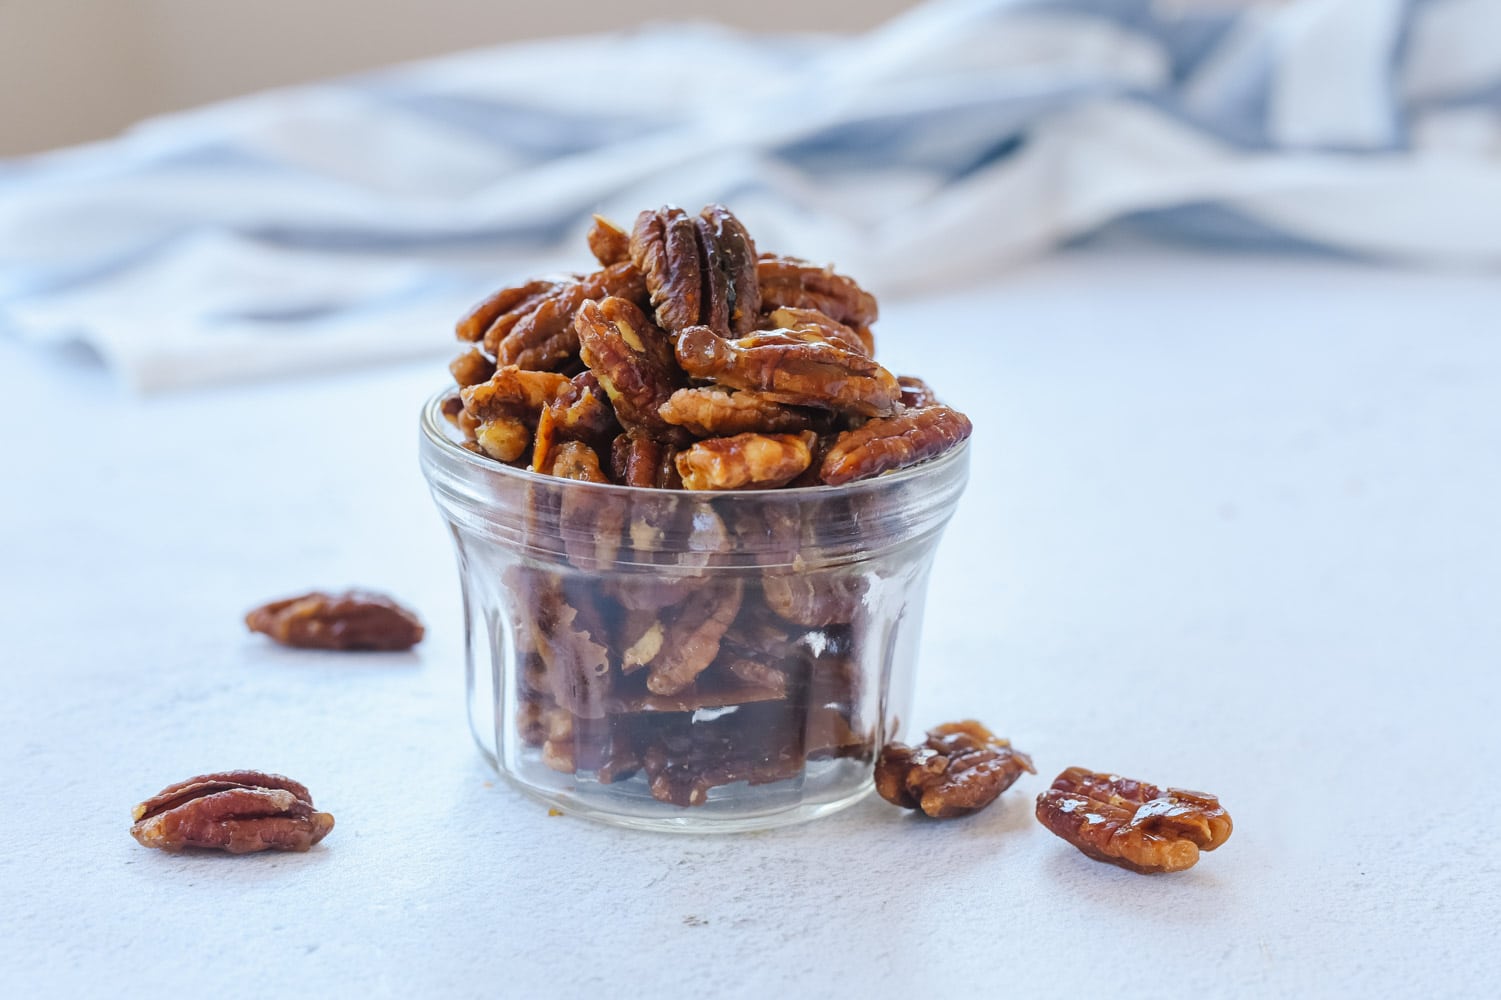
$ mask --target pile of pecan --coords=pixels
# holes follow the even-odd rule
[[[742,224],[717,204],[693,216],[675,207],[641,213],[631,234],[598,217],[587,237],[600,269],[564,280],[538,280],[497,292],[460,321],[457,335],[472,346],[450,366],[459,389],[444,408],[472,452],[540,474],[537,485],[563,480],[653,488],[628,495],[528,486],[528,532],[559,558],[518,562],[502,571],[511,613],[509,644],[517,659],[517,735],[546,766],[588,782],[613,783],[636,779],[659,801],[686,807],[703,805],[717,786],[773,783],[803,775],[810,762],[874,757],[874,704],[862,709],[862,663],[879,654],[878,630],[861,617],[870,568],[817,558],[827,511],[852,524],[864,515],[860,497],[723,508],[676,491],[729,491],[846,484],[935,458],[969,436],[969,420],[938,402],[920,379],[896,377],[872,359],[876,300],[850,277],[791,258],[759,253]],[[744,569],[708,572],[729,563]]]
[[[645,487],[725,490],[844,484],[929,460],[967,439],[972,426],[964,415],[939,403],[922,380],[894,375],[875,361],[871,326],[877,318],[877,301],[851,278],[795,258],[760,253],[739,220],[724,207],[711,204],[695,217],[674,206],[641,213],[630,234],[598,216],[587,238],[600,269],[557,280],[540,279],[500,290],[477,306],[457,324],[458,338],[473,345],[449,366],[459,389],[444,411],[463,432],[466,446],[497,461],[545,474]]]

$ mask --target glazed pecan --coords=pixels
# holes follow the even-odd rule
[[[678,452],[675,448],[644,433],[628,433],[617,436],[612,445],[612,470],[620,483],[636,487],[673,489],[681,487],[681,478],[676,474],[675,459]]]
[[[552,449],[559,440],[574,440],[593,445],[606,441],[620,429],[606,395],[592,372],[586,371],[571,378],[570,384],[544,406],[539,415],[533,445],[532,470],[548,470],[552,463]]]
[[[825,484],[840,485],[920,463],[940,455],[969,437],[972,428],[969,419],[962,414],[941,404],[918,409],[902,411],[893,416],[869,420],[858,428],[840,434],[823,458],[819,474]]]
[[[556,702],[578,716],[592,718],[603,717],[605,701],[613,685],[611,643],[596,596],[580,585],[565,586],[564,582],[538,574],[529,579],[534,591],[528,600],[538,613],[531,626],[535,631],[533,639],[547,671],[548,685]]]
[[[238,854],[269,850],[306,852],[333,828],[334,816],[315,810],[307,787],[284,776],[244,770],[206,774],[173,784],[134,808],[131,835],[144,846],[176,852],[185,848],[210,848]]]
[[[682,603],[663,612],[663,636],[642,664],[650,669],[646,686],[654,694],[673,695],[684,691],[717,657],[723,636],[740,609],[743,587],[738,577],[697,587],[691,591]]]
[[[922,379],[912,376],[898,376],[898,382],[901,388],[901,402],[910,409],[919,409],[939,404],[936,395],[928,384]]]
[[[697,437],[727,437],[749,432],[768,433],[791,433],[808,429],[813,422],[807,412],[789,407],[758,392],[748,390],[732,391],[713,386],[703,386],[676,390],[659,409],[660,416],[670,424],[684,427]]]
[[[733,741],[711,741],[669,737],[647,749],[642,760],[652,796],[658,800],[682,807],[704,805],[711,788],[741,781],[754,785],[772,783],[794,777],[805,767],[805,755],[794,745],[782,746],[769,753],[736,752]]]
[[[597,377],[615,409],[617,418],[626,429],[637,428],[665,441],[683,442],[687,434],[666,422],[658,411],[684,380],[673,361],[673,350],[667,335],[646,317],[640,308],[626,299],[611,297],[597,303],[586,303],[579,311],[576,324],[581,357]]]
[[[900,388],[893,375],[870,358],[819,338],[804,340],[787,331],[762,332],[737,340],[724,339],[705,326],[693,326],[682,332],[676,346],[677,360],[692,377],[713,380],[728,387],[761,391],[767,398],[786,403],[831,409],[871,417],[892,414],[899,404]]]
[[[455,358],[450,364],[449,369],[457,385],[462,388],[486,382],[492,377],[495,371],[495,363],[478,348],[472,348]]]
[[[494,347],[520,318],[535,308],[540,301],[559,287],[559,283],[551,280],[536,279],[517,286],[503,288],[478,304],[457,323],[456,333],[459,340],[473,342],[484,342],[492,355]]]
[[[677,455],[676,464],[685,488],[692,490],[770,489],[785,485],[807,468],[812,458],[812,446],[816,436],[810,431],[800,435],[744,433],[730,437],[705,439],[695,443]]]
[[[1036,816],[1044,826],[1091,858],[1141,873],[1176,872],[1196,865],[1201,851],[1213,851],[1230,838],[1233,821],[1214,795],[1172,788],[1166,789],[1114,775],[1072,767],[1060,774],[1050,789],[1038,795]]]
[[[632,232],[630,247],[632,260],[644,276],[657,323],[675,334],[692,325],[704,325],[723,335],[745,333],[754,328],[760,309],[756,247],[737,218],[721,205],[706,206],[696,220],[675,205],[641,213]]]
[[[525,369],[548,370],[557,369],[569,364],[576,355],[579,347],[574,321],[582,303],[618,295],[633,301],[645,298],[645,288],[640,271],[628,262],[614,264],[574,282],[564,284],[538,301],[493,343],[489,332],[485,338],[485,346],[501,365],[514,364]]]
[[[409,649],[423,639],[424,628],[418,617],[383,594],[352,590],[338,594],[315,592],[268,603],[249,612],[244,620],[251,631],[265,634],[280,644],[294,647],[346,651],[399,651]]]
[[[828,342],[868,357],[873,356],[873,345],[867,328],[864,335],[816,310],[791,307],[780,307],[771,312],[768,317],[774,327],[804,340]]]
[[[838,322],[854,328],[868,327],[878,318],[877,300],[850,278],[835,272],[830,267],[818,267],[797,258],[766,254],[759,258],[757,271],[763,306],[767,308],[788,307],[814,309]]]
[[[597,214],[593,218],[593,222],[586,236],[586,242],[591,252],[603,267],[609,266],[630,260],[630,236],[622,229],[606,218]]]
[[[866,590],[866,582],[862,576],[845,571],[816,571],[797,573],[767,573],[760,583],[767,606],[780,617],[795,624],[812,627],[852,622]]]
[[[1024,772],[1036,773],[1029,756],[1011,748],[1009,741],[996,737],[978,722],[970,720],[940,726],[928,731],[926,742],[916,747],[894,742],[882,748],[876,767],[875,780],[878,793],[889,802],[908,809],[919,809],[932,818],[949,818],[971,814],[988,806]]]
[[[460,393],[466,414],[473,423],[473,436],[485,453],[502,462],[515,462],[526,453],[532,442],[531,428],[536,426],[544,406],[570,386],[569,380],[557,373],[523,370],[514,365],[507,365],[496,370],[488,381],[463,388]]]

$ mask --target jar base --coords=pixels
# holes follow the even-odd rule
[[[875,789],[868,774],[856,782],[843,781],[819,794],[808,795],[800,778],[750,788],[743,783],[714,790],[723,797],[698,807],[678,807],[641,795],[630,795],[623,786],[637,782],[603,785],[585,781],[571,782],[572,788],[563,784],[574,776],[557,774],[558,787],[538,786],[504,767],[496,766],[497,774],[530,798],[569,815],[612,826],[651,832],[683,834],[726,834],[749,833],[799,824],[833,814],[857,804]],[[498,765],[492,754],[483,754],[494,765]]]

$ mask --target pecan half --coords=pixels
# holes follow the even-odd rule
[[[923,380],[914,376],[905,376],[898,376],[898,382],[901,387],[901,402],[910,409],[920,409],[939,404],[939,400],[930,386]]]
[[[590,594],[581,586],[565,587],[561,580],[539,576],[528,578],[534,592],[525,599],[536,611],[534,641],[547,672],[548,684],[557,703],[580,717],[597,718],[604,716],[605,700],[613,687],[612,656],[604,616]]]
[[[990,805],[1003,791],[1011,786],[1023,772],[1036,773],[1029,756],[1013,749],[1007,740],[997,737],[975,720],[946,724],[928,731],[926,742],[916,747],[894,742],[883,746],[875,769],[876,789],[885,800],[907,809],[919,809],[932,818],[949,818],[971,814]]]
[[[820,476],[827,485],[840,485],[923,462],[942,454],[970,436],[972,425],[963,414],[941,404],[914,410],[906,410],[889,417],[869,420],[858,428],[840,434],[824,457],[820,469]]]
[[[456,325],[456,335],[461,341],[484,342],[492,355],[494,347],[520,318],[532,310],[544,298],[558,289],[559,282],[543,279],[536,279],[517,286],[503,288],[476,305]]]
[[[696,220],[675,205],[644,212],[637,219],[630,241],[631,258],[644,276],[657,323],[675,334],[692,325],[705,325],[723,335],[749,332],[755,326],[760,310],[757,255],[753,241],[739,220],[722,205],[705,206]]]
[[[351,590],[340,594],[314,592],[268,603],[249,612],[244,620],[251,631],[265,634],[280,644],[294,647],[346,651],[399,651],[409,649],[423,639],[424,628],[417,616],[385,595],[366,591]]]
[[[658,410],[684,381],[673,360],[673,350],[667,335],[632,302],[614,296],[597,303],[586,303],[579,311],[576,322],[580,354],[608,396],[623,427],[638,428],[666,441],[683,442],[687,434],[663,420]]]
[[[1141,873],[1177,872],[1196,865],[1201,851],[1214,851],[1230,837],[1233,822],[1214,795],[1158,786],[1072,766],[1059,775],[1050,789],[1038,795],[1036,816],[1044,826],[1091,858]]]
[[[539,415],[534,440],[531,466],[534,471],[550,469],[552,462],[552,449],[559,440],[574,440],[593,445],[602,443],[618,432],[619,426],[606,395],[592,372],[586,371],[572,377],[569,385],[543,407]]]
[[[591,252],[602,266],[609,266],[630,260],[630,236],[622,229],[606,218],[597,214],[593,218],[593,222],[586,236],[586,242]]]
[[[801,339],[829,342],[867,357],[873,356],[873,344],[870,340],[868,330],[863,337],[853,329],[816,310],[791,307],[780,307],[769,314],[768,318],[776,329],[785,330]]]
[[[756,391],[732,391],[713,386],[678,389],[659,409],[660,416],[670,424],[684,427],[697,437],[727,437],[749,432],[766,433],[788,433],[806,430],[813,424],[808,412],[789,407]]]
[[[692,590],[682,603],[664,612],[662,638],[642,664],[650,669],[646,687],[655,695],[675,695],[687,689],[718,655],[722,638],[739,611],[744,587],[738,577],[711,583]]]
[[[682,332],[676,346],[677,360],[692,377],[714,380],[732,388],[757,390],[775,401],[837,410],[869,417],[892,414],[899,404],[900,387],[892,374],[868,357],[817,337],[804,340],[786,331],[761,332],[738,340],[723,339],[707,327],[693,326]]]
[[[764,308],[788,307],[814,309],[838,322],[854,328],[867,327],[878,318],[877,300],[852,279],[837,273],[828,267],[818,267],[800,259],[775,255],[762,255],[758,262],[758,280]]]
[[[326,836],[335,823],[332,815],[315,810],[307,787],[284,776],[244,770],[205,774],[171,785],[134,808],[131,835],[144,846],[176,852],[185,848],[217,849],[237,854],[269,850],[305,852]]]
[[[573,323],[582,303],[618,295],[631,300],[644,299],[645,289],[641,274],[630,262],[611,265],[582,279],[559,286],[555,291],[539,300],[492,344],[492,334],[486,333],[485,346],[495,357],[499,364],[514,364],[525,369],[552,370],[566,366],[578,352],[578,340]]]
[[[676,464],[685,488],[691,490],[769,489],[785,485],[806,469],[812,460],[812,446],[817,437],[811,431],[800,435],[746,433],[724,438],[714,438],[698,441],[677,455]]]
[[[495,371],[494,361],[477,348],[472,348],[454,359],[450,364],[449,369],[457,385],[462,388],[486,382],[492,377]]]

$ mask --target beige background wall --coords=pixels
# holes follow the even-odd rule
[[[914,0],[742,0],[738,3],[694,3],[683,0],[599,0],[510,3],[481,0],[0,0],[0,156],[30,152],[110,135],[139,118],[276,85],[294,83],[462,49],[548,35],[613,29],[660,19],[707,18],[758,30],[863,30],[914,4]]]

